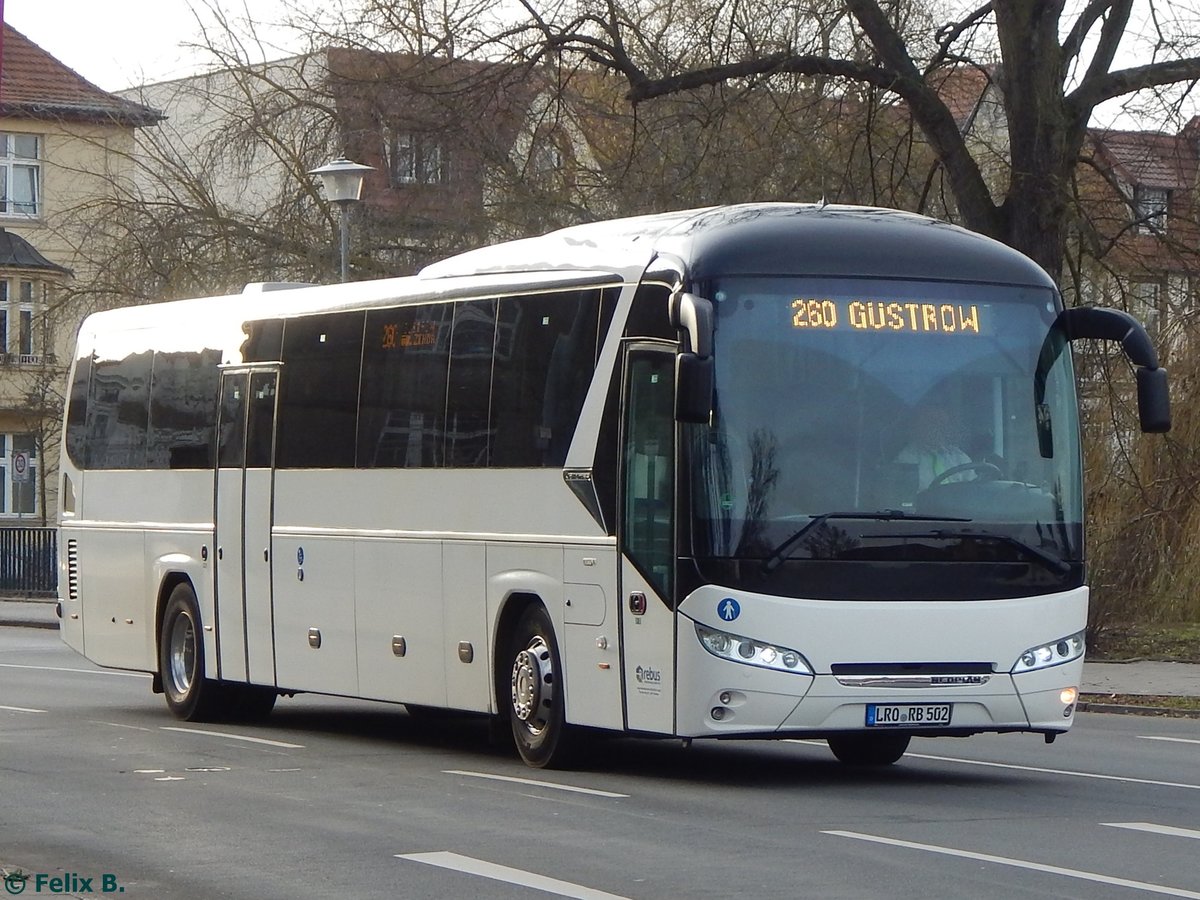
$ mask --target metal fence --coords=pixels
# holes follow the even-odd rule
[[[57,530],[52,527],[0,527],[0,593],[12,596],[44,596],[51,597],[57,595],[57,565],[56,550]]]

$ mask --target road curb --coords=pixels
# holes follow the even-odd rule
[[[1081,700],[1077,705],[1077,711],[1098,713],[1180,718],[1191,718],[1200,719],[1200,710],[1174,708],[1174,707],[1147,706],[1086,701]]]
[[[7,619],[0,617],[0,627],[11,627],[32,628],[46,630],[59,630],[60,625],[56,622],[33,620]]]

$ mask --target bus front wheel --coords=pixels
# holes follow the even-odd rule
[[[889,765],[899,760],[907,749],[912,736],[905,734],[856,734],[829,736],[828,744],[835,757],[843,764],[861,766],[878,766]]]
[[[508,657],[512,661],[509,689],[509,716],[513,735],[519,754],[528,765],[538,768],[562,766],[566,758],[570,736],[565,720],[561,675],[561,662],[549,615],[542,606],[532,606],[523,613],[512,633]]]
[[[204,678],[204,657],[203,634],[195,595],[190,585],[182,582],[171,591],[163,614],[159,645],[159,663],[164,693],[168,707],[175,716],[186,721],[204,721],[212,718],[218,704],[219,684]]]

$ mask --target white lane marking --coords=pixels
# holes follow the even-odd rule
[[[1134,784],[1200,790],[1200,784],[1180,783],[1154,780],[1125,776],[1120,776],[1020,765],[923,754],[907,753],[906,757],[979,766],[1067,776]]]
[[[137,769],[139,770],[134,770],[133,774],[165,774],[165,769]]]
[[[1200,830],[1188,829],[1143,822],[1125,822],[1123,823],[1100,823],[1101,825],[1129,830],[1146,832],[1163,835],[1181,837],[1200,840]]]
[[[1200,790],[1200,784],[1180,783],[1145,779],[1127,776],[1119,776],[994,762],[908,752],[904,758],[911,758],[978,766],[1066,776],[1144,785]],[[824,746],[824,742],[793,739],[784,739],[790,743]]]
[[[136,730],[144,732],[152,732],[153,729],[145,727],[137,726],[121,723],[101,722],[97,723],[93,721],[92,724],[103,724],[112,727],[123,728],[132,730]]]
[[[48,710],[40,709],[28,708],[13,706],[0,706],[0,710],[29,713],[46,713]]]
[[[540,787],[610,798],[627,798],[631,795],[589,788],[517,777],[495,774],[462,770],[442,770],[446,774],[450,774]]]
[[[1174,737],[1160,736],[1138,736],[1139,739],[1154,741],[1172,742],[1194,744],[1200,744],[1200,739],[1191,739]]]
[[[179,733],[205,735],[289,749],[304,749],[304,745],[297,744],[223,732],[170,726],[160,726],[160,729]]]
[[[1192,900],[1200,900],[1200,893],[1183,889],[1137,881],[1018,859],[974,852],[847,831],[824,831],[825,834],[950,856],[1058,875],[1088,881]]]
[[[88,670],[75,668],[10,664],[0,664],[0,668],[22,669],[42,671],[49,671],[104,676],[143,678],[153,677],[147,673],[106,670]]]
[[[624,897],[525,871],[480,860],[450,852],[431,852],[412,854],[395,854],[396,858],[435,866],[524,887],[528,887],[548,893],[580,900],[628,900]]]

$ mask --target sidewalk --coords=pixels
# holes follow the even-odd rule
[[[1144,661],[1122,663],[1086,662],[1080,692],[1087,695],[1128,695],[1200,697],[1200,664]],[[0,626],[57,629],[59,625],[55,600],[10,599],[0,598]]]
[[[1151,661],[1136,661],[1120,663],[1085,662],[1083,683],[1080,687],[1082,693],[1200,697],[1200,664]]]
[[[56,599],[12,599],[0,597],[0,626],[8,626],[53,629],[58,629],[59,621],[56,611]]]

